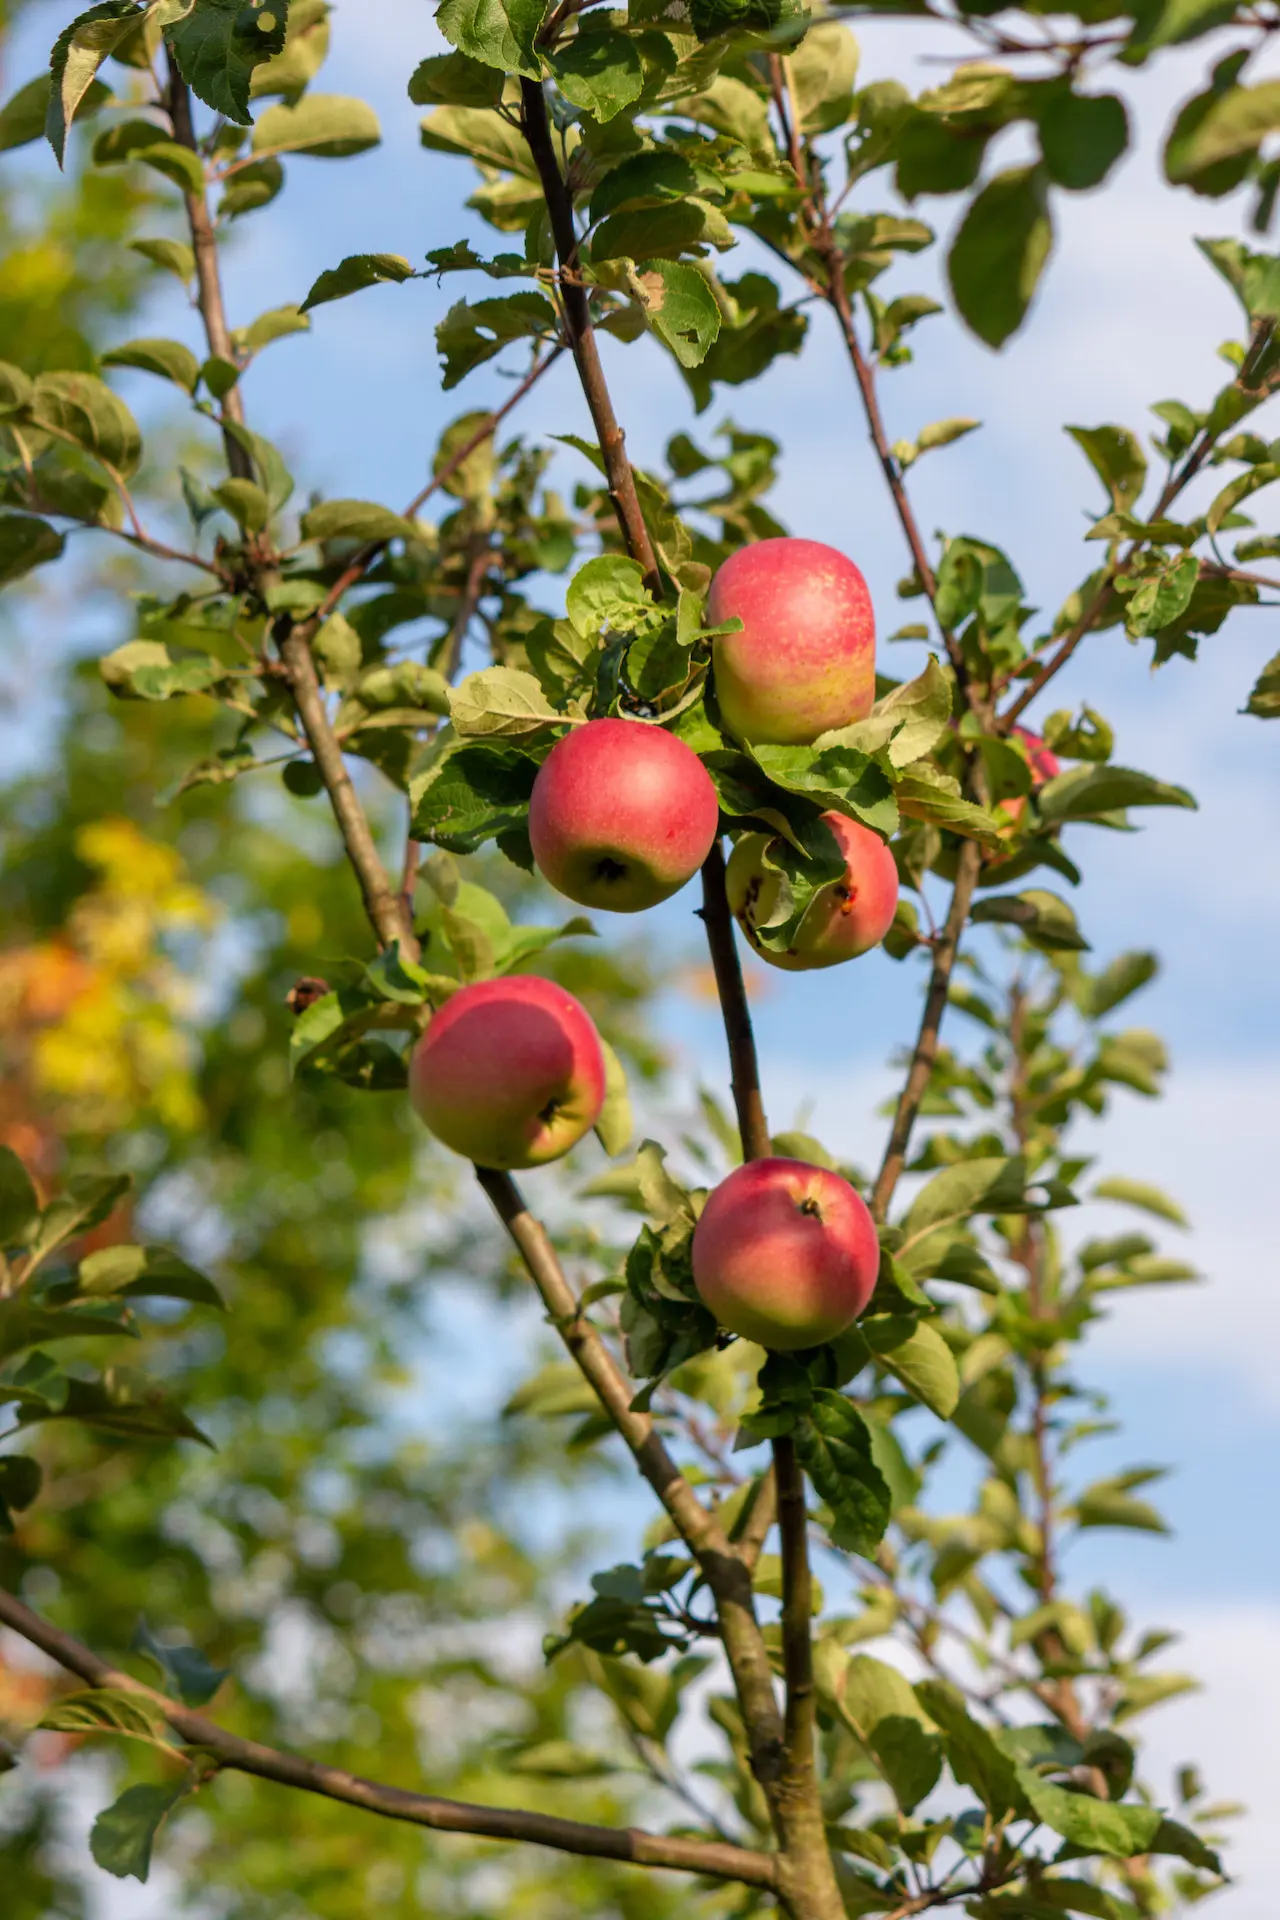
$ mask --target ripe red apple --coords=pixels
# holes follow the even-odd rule
[[[1061,764],[1057,756],[1045,743],[1040,735],[1020,726],[1014,726],[1013,735],[1023,745],[1031,770],[1033,792],[1061,772]],[[996,811],[1005,815],[1010,823],[1009,832],[1018,826],[1025,812],[1025,796],[1015,795],[999,802]]]
[[[725,726],[739,741],[755,743],[810,743],[823,733],[865,717],[875,700],[874,613],[863,574],[844,554],[822,543],[800,538],[768,538],[742,548],[720,567],[712,582],[708,604],[709,623],[716,626],[736,616],[744,622],[741,630],[713,641],[714,689]]]
[[[600,718],[574,729],[557,743],[539,770],[530,801],[529,830],[535,861],[544,878],[571,900],[590,907],[632,913],[654,905],[681,889],[706,859],[718,829],[718,800],[712,781],[698,757],[685,743],[660,726],[622,718]]]
[[[701,1298],[721,1326],[770,1349],[797,1350],[820,1345],[844,1332],[865,1308],[876,1286],[880,1247],[868,1208],[850,1184],[834,1172],[787,1158],[766,1158],[737,1168],[712,1192],[698,1221],[692,1244],[693,1274]]]
[[[846,860],[844,876],[821,889],[809,907],[788,949],[781,951],[760,944],[756,929],[769,922],[776,905],[782,877],[764,865],[764,854],[773,837],[765,833],[745,835],[735,847],[728,863],[726,882],[730,907],[751,944],[767,963],[786,970],[807,970],[833,965],[861,955],[880,942],[892,923],[900,891],[897,870],[890,848],[875,832],[835,811],[822,815]]]
[[[413,1051],[409,1073],[411,1103],[428,1128],[449,1147],[482,1167],[507,1170],[542,1165],[565,1154],[598,1121],[605,1099],[605,1065],[599,1037],[587,1011],[575,997],[555,983],[539,976],[517,975],[474,983],[457,991],[435,1015]]]

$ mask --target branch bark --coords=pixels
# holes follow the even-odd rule
[[[732,1845],[587,1824],[524,1810],[489,1807],[411,1792],[244,1739],[104,1661],[84,1645],[50,1624],[10,1593],[0,1590],[0,1621],[92,1687],[120,1689],[158,1706],[171,1729],[190,1745],[215,1755],[221,1766],[428,1829],[538,1845],[565,1852],[646,1866],[684,1871],[770,1889],[778,1887],[776,1858]]]
[[[225,309],[217,241],[204,189],[197,194],[184,193],[184,197],[196,268],[197,302],[211,354],[235,364],[235,355]],[[167,109],[176,141],[203,162],[194,128],[190,91],[171,53],[167,51],[168,71]],[[228,466],[233,478],[253,479],[253,466],[248,451],[224,425],[223,436]],[[243,400],[237,384],[224,395],[220,403],[223,419],[244,425]]]
[[[703,905],[700,913],[705,927],[730,1055],[731,1082],[744,1158],[749,1160],[767,1157],[771,1151],[771,1141],[764,1109],[756,1045],[732,917],[728,904],[725,881],[726,867],[721,843],[718,837],[702,868]]]
[[[629,552],[643,567],[646,586],[658,597],[663,592],[658,564],[641,508],[633,472],[601,364],[586,291],[580,275],[572,195],[559,169],[541,82],[521,78],[522,128],[542,186],[560,266],[559,290],[564,323],[599,444],[612,502]]]
[[[938,1052],[941,1021],[945,1012],[951,978],[982,862],[981,850],[975,841],[964,840],[957,858],[957,871],[947,918],[934,943],[932,968],[918,1034],[905,1082],[897,1103],[890,1134],[871,1199],[871,1211],[877,1222],[883,1222],[906,1161],[911,1134],[930,1080]]]

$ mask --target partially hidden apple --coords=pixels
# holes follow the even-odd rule
[[[722,565],[712,581],[706,614],[712,626],[740,617],[742,629],[712,641],[715,696],[726,728],[739,740],[750,743],[804,744],[866,716],[875,701],[875,633],[872,603],[862,572],[843,554],[826,544],[801,538],[767,538],[739,550]]]
[[[582,1003],[560,986],[540,976],[514,975],[461,987],[435,1014],[414,1049],[409,1070],[410,1097],[415,1110],[433,1134],[453,1150],[484,1168],[506,1170],[539,1166],[566,1154],[598,1120],[605,1100],[605,1061],[596,1028]]]
[[[830,966],[861,955],[880,942],[892,924],[898,900],[899,880],[893,854],[877,833],[832,810],[822,815],[846,860],[844,875],[821,889],[811,903],[788,948],[780,951],[760,943],[757,930],[771,921],[782,882],[779,874],[765,866],[764,856],[773,836],[764,833],[746,835],[736,844],[728,862],[726,884],[730,907],[751,944],[766,962],[784,970],[808,970]]]
[[[535,861],[541,874],[566,897],[584,906],[633,913],[653,906],[678,891],[702,865],[717,834],[719,811],[715,787],[697,755],[681,740],[660,726],[622,718],[599,718],[572,730],[556,744],[539,770],[530,802],[529,831]]]
[[[851,1185],[838,1174],[801,1161],[778,1157],[752,1161],[735,1170],[712,1192],[697,1223],[692,1244],[693,1275],[700,1298],[722,1327],[771,1349],[789,1351],[817,1346],[843,1333],[866,1307],[876,1286],[880,1257],[876,1230],[867,1207]]]
[[[1013,736],[1021,743],[1030,766],[1033,793],[1061,772],[1061,763],[1056,755],[1039,734],[1020,726],[1014,726]],[[999,802],[996,811],[1004,815],[1010,826],[1002,831],[1002,837],[1007,837],[1020,824],[1026,809],[1025,795],[1015,795]]]

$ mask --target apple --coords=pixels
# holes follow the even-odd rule
[[[461,987],[434,1015],[414,1049],[409,1070],[410,1097],[415,1110],[433,1134],[453,1150],[485,1168],[507,1170],[542,1165],[566,1154],[599,1118],[605,1099],[605,1061],[596,1028],[583,1005],[560,985],[537,975],[513,975]]]
[[[740,617],[742,629],[712,641],[715,697],[727,730],[742,742],[804,744],[866,716],[875,701],[874,614],[866,582],[858,568],[838,550],[813,540],[785,537],[764,539],[741,549],[722,565],[712,581],[707,612],[712,626]]]
[[[730,907],[750,943],[765,962],[786,970],[807,970],[833,965],[865,953],[882,939],[893,921],[900,886],[893,854],[877,833],[833,810],[822,815],[846,860],[844,876],[823,887],[812,901],[788,949],[782,952],[760,944],[756,929],[770,921],[782,882],[780,875],[764,866],[764,855],[773,837],[764,833],[748,834],[738,841],[728,861],[726,884]]]
[[[530,803],[529,834],[538,871],[560,892],[578,904],[620,912],[636,912],[657,904],[682,888],[704,862],[718,833],[719,808],[715,787],[697,755],[681,740],[658,725],[622,718],[599,718],[574,729],[555,745],[537,774]]]
[[[1031,770],[1033,792],[1061,772],[1061,764],[1057,756],[1045,743],[1041,736],[1026,728],[1015,726],[1012,735],[1023,745]],[[1006,838],[1019,824],[1025,812],[1025,796],[1017,795],[1000,801],[995,810],[1007,817],[1010,826],[1003,831]]]
[[[700,1298],[722,1327],[769,1348],[786,1351],[815,1347],[843,1333],[866,1307],[876,1286],[880,1257],[876,1230],[867,1207],[852,1186],[838,1174],[798,1160],[776,1157],[752,1161],[735,1170],[712,1192],[697,1223],[692,1244],[693,1274]]]

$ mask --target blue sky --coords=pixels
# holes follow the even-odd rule
[[[1153,676],[1147,650],[1110,631],[1083,646],[1048,705],[1090,699],[1117,727],[1117,758],[1192,788],[1201,811],[1148,814],[1137,837],[1075,830],[1089,873],[1075,904],[1098,955],[1136,944],[1160,950],[1163,974],[1132,1012],[1167,1038],[1175,1065],[1169,1098],[1157,1108],[1123,1094],[1098,1144],[1110,1169],[1159,1182],[1183,1200],[1194,1223],[1186,1244],[1208,1278],[1204,1287],[1126,1297],[1098,1339],[1093,1376],[1117,1397],[1127,1428],[1116,1462],[1171,1461],[1178,1469],[1159,1497],[1176,1530],[1171,1541],[1104,1535],[1089,1564],[1135,1606],[1188,1633],[1185,1664],[1210,1680],[1207,1693],[1149,1721],[1156,1757],[1169,1765],[1198,1752],[1223,1795],[1250,1792],[1258,1811],[1238,1857],[1259,1876],[1222,1899],[1229,1920],[1264,1920],[1265,1810],[1280,1797],[1280,1764],[1260,1725],[1280,1714],[1280,1550],[1271,1524],[1280,1431],[1280,1292],[1274,1283],[1275,1143],[1280,1133],[1280,1031],[1274,987],[1280,926],[1279,730],[1238,715],[1259,667],[1280,645],[1280,620],[1265,611],[1240,614],[1193,665],[1178,661]],[[891,438],[953,413],[980,417],[984,430],[921,462],[912,484],[923,526],[991,538],[1011,553],[1033,601],[1049,613],[1089,563],[1078,539],[1101,502],[1094,477],[1060,425],[1118,421],[1146,434],[1149,404],[1172,396],[1202,405],[1226,374],[1214,349],[1241,328],[1233,297],[1194,251],[1192,237],[1238,231],[1237,207],[1174,194],[1159,182],[1153,153],[1170,110],[1209,62],[1205,44],[1123,84],[1142,139],[1100,195],[1057,198],[1058,243],[1028,326],[998,357],[943,319],[925,323],[920,362],[885,379]],[[293,161],[287,198],[247,228],[226,262],[233,324],[305,293],[317,273],[353,251],[393,250],[415,260],[467,230],[468,165],[421,151],[403,80],[437,43],[426,0],[347,0],[335,11],[335,46],[322,86],[371,99],[383,117],[384,145],[356,162]],[[244,382],[251,420],[285,447],[303,484],[400,505],[419,488],[440,427],[462,407],[495,404],[509,389],[491,366],[450,396],[440,393],[432,330],[464,285],[454,278],[373,291],[316,312],[313,333],[275,345]],[[837,340],[820,315],[802,359],[781,361],[760,384],[719,396],[694,431],[702,438],[727,417],[784,441],[777,510],[794,530],[844,548],[869,576],[884,632],[913,616],[892,591],[906,564]],[[918,982],[913,970],[876,956],[799,982],[772,974],[757,1006],[767,1094],[777,1124],[814,1099],[813,1131],[854,1158],[873,1158],[886,1055],[910,1033]],[[644,463],[687,421],[684,385],[656,347],[604,347],[631,452]],[[939,75],[919,58],[946,49],[915,29],[877,21],[862,34],[865,78],[895,73],[918,88]],[[687,1085],[724,1083],[721,1041],[710,1014],[674,995],[669,1008]],[[529,436],[586,429],[585,411],[566,363],[533,394],[518,418]],[[34,8],[10,67],[13,86],[36,71],[68,7]],[[178,296],[165,294],[137,330],[198,338]],[[682,896],[657,918],[676,950],[693,949],[692,901]],[[894,291],[933,290],[933,268],[911,261],[891,278]],[[142,409],[157,397],[144,376],[123,376],[120,389]],[[945,230],[954,208],[934,200],[919,211]],[[577,463],[562,455],[558,481],[570,489]],[[908,668],[918,650],[900,647],[889,665]],[[138,1920],[152,1907],[129,1903],[117,1911]]]

